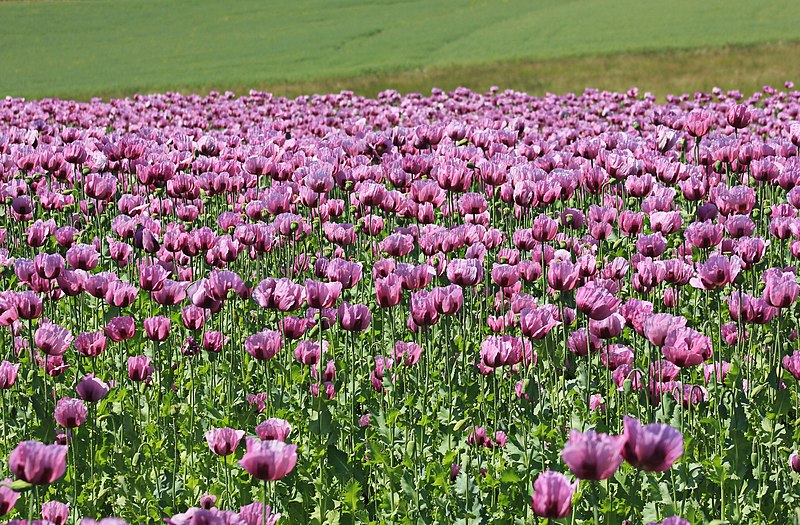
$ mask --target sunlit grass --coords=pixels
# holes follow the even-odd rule
[[[390,87],[403,91],[428,91],[434,86],[449,88],[461,85],[482,90],[492,85],[541,93],[547,91],[582,91],[586,86],[623,90],[633,85],[658,93],[727,86],[747,89],[798,77],[797,45],[774,43],[800,41],[800,3],[680,0],[662,4],[625,0],[521,1],[366,2],[358,0],[331,3],[315,0],[262,2],[249,0],[233,3],[180,0],[167,3],[151,0],[1,2],[0,61],[0,96],[86,98],[168,90],[196,91],[261,88],[287,94],[348,89],[369,95]]]

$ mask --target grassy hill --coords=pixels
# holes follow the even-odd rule
[[[587,86],[620,89],[634,84],[658,93],[711,86],[747,87],[798,79],[800,39],[800,2],[735,0],[537,0],[436,0],[377,1],[373,0],[239,0],[233,3],[205,0],[80,0],[68,1],[0,2],[0,96],[53,96],[86,98],[93,95],[117,95],[153,91],[263,88],[286,94],[349,87],[370,94],[388,87],[426,91],[431,85],[481,87],[494,85],[534,91],[580,89]]]

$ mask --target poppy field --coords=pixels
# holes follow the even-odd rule
[[[345,92],[288,99],[264,93],[157,94],[85,103],[58,99],[0,101],[0,470],[0,512],[7,523],[227,525],[308,524],[800,524],[800,363],[796,261],[800,254],[800,95],[789,82],[748,95],[719,89],[657,101],[650,93],[597,91],[537,97],[514,91],[433,90],[430,96],[383,91],[374,100]]]

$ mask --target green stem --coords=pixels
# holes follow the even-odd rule
[[[261,525],[266,524],[267,494],[267,482],[265,479],[263,482],[263,489],[262,512],[262,516]]]

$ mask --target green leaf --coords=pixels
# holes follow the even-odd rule
[[[750,395],[751,399],[757,397],[767,386],[766,382],[755,387],[752,391]]]
[[[356,480],[352,480],[347,486],[342,495],[342,502],[352,511],[358,510],[359,503],[361,503],[361,497],[362,487]]]
[[[353,475],[353,471],[348,461],[347,455],[342,451],[330,444],[327,448],[327,457],[330,464],[332,466],[334,475],[340,480],[344,482],[352,479]]]
[[[502,482],[516,483],[522,480],[515,471],[511,470],[504,470],[500,477]]]
[[[340,512],[335,509],[330,509],[326,514],[326,524],[331,525],[338,525],[340,522]]]
[[[321,436],[327,436],[332,431],[332,416],[327,406],[328,405],[323,405],[321,410],[317,412],[312,409],[309,426],[309,429],[313,434]]]

